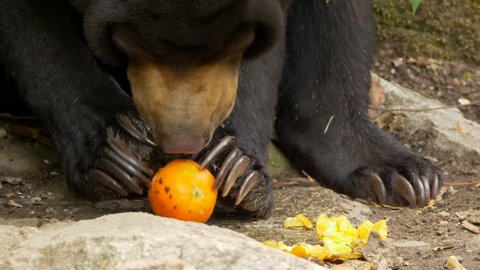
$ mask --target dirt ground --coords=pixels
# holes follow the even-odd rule
[[[439,1],[427,0],[415,17],[409,13],[407,1],[379,1],[375,5],[379,32],[374,65],[374,71],[382,77],[408,87],[429,97],[437,99],[449,105],[471,104],[459,106],[467,118],[480,123],[480,58],[478,54],[480,47],[473,49],[449,48],[453,30],[447,33],[431,30],[438,26],[431,22],[433,14],[440,12],[467,12],[457,6],[466,3],[470,5],[468,12],[480,10],[480,1]],[[406,239],[429,243],[429,247],[424,250],[413,249],[400,255],[405,262],[400,269],[446,269],[446,258],[451,255],[459,256],[466,269],[480,269],[480,247],[473,251],[468,244],[474,236],[480,235],[468,230],[465,221],[472,223],[479,228],[480,212],[480,161],[466,156],[459,157],[452,154],[438,151],[429,144],[429,133],[419,132],[411,136],[405,135],[401,126],[390,123],[383,127],[392,132],[407,145],[436,163],[444,172],[446,183],[444,196],[433,207],[419,210],[395,209],[373,207],[372,219],[389,218],[390,233],[389,237],[396,240]],[[0,177],[0,224],[12,223],[18,225],[40,226],[47,223],[65,220],[76,220],[96,217],[110,213],[129,211],[149,211],[147,203],[143,198],[101,203],[95,203],[73,199],[71,196],[58,196],[66,193],[66,188],[56,162],[51,161],[41,171],[31,174],[4,176]],[[467,24],[458,26],[468,30],[457,43],[468,48],[478,45],[480,21],[476,21],[477,32]],[[427,32],[436,45],[412,46],[406,45],[412,36],[425,37]],[[29,141],[30,144],[44,144],[44,137],[37,136],[38,140]],[[393,118],[402,116],[402,111],[388,112]],[[477,16],[465,18],[474,25]],[[445,54],[442,54],[442,46],[438,45],[439,40],[443,42]],[[424,24],[429,27],[420,28],[417,24]],[[292,179],[280,179],[280,182]],[[398,8],[402,2],[404,7]],[[468,41],[468,34],[472,40]]]

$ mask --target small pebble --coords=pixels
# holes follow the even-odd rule
[[[439,221],[439,223],[441,226],[445,226],[449,224],[449,222],[447,221],[441,220],[443,221]]]
[[[392,62],[393,66],[397,68],[398,67],[404,64],[404,59],[400,57],[395,59]]]
[[[461,84],[460,80],[458,78],[455,78],[451,79],[451,84],[456,87],[460,86]]]
[[[444,217],[449,217],[450,215],[451,214],[445,211],[442,211],[438,213],[439,216]]]

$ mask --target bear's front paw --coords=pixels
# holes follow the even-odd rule
[[[139,117],[132,113],[126,113],[124,114],[118,114],[115,119],[116,125],[116,130],[112,127],[107,128],[105,144],[97,151],[98,156],[93,168],[90,169],[87,175],[88,180],[99,197],[111,197],[109,196],[101,196],[107,193],[114,193],[114,197],[125,197],[132,193],[141,195],[150,182],[154,172],[147,163],[150,157],[151,151],[155,145],[150,138],[150,132],[148,127]]]
[[[234,139],[229,136],[225,136],[213,149],[207,153],[202,153],[194,159],[201,160],[201,168],[210,167],[215,174],[215,188],[218,189],[225,204],[237,208],[236,210],[258,218],[267,218],[272,214],[273,208],[273,191],[271,179],[263,172],[255,159],[244,154],[244,152],[234,145]]]
[[[367,198],[381,204],[394,205],[408,205],[413,208],[427,206],[430,200],[435,198],[438,194],[442,183],[441,175],[435,167],[427,161],[415,156],[388,162],[383,166],[368,166],[357,169],[351,176],[351,180],[353,184],[350,193],[355,197]]]

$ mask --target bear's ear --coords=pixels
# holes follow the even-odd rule
[[[198,152],[209,142],[215,130],[228,116],[232,110],[235,103],[238,84],[240,66],[243,56],[241,52],[216,62],[203,65],[181,67],[155,63],[147,60],[130,60],[128,71],[128,78],[130,82],[133,98],[138,111],[150,126],[155,140],[165,153],[180,154],[190,154]]]

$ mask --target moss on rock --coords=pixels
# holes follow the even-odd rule
[[[397,55],[408,57],[422,56],[453,61],[460,61],[468,63],[480,64],[480,0],[424,0],[414,16],[411,10],[410,0],[374,0],[374,7],[377,26],[377,39],[379,47],[393,49]]]

